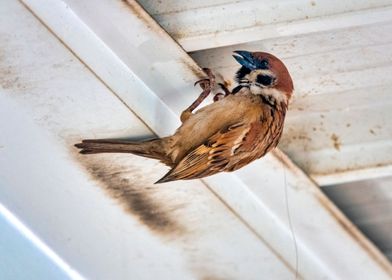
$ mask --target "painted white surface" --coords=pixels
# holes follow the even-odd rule
[[[174,0],[165,1],[155,0],[141,0],[140,2],[145,8],[160,24],[166,30],[188,51],[194,51],[274,38],[319,32],[335,29],[374,24],[389,21],[392,15],[391,0],[351,0],[347,1],[331,0],[280,0],[276,1],[258,0],[232,1],[233,0],[202,1],[192,0],[188,1]]]
[[[261,274],[273,279],[285,279],[293,277],[295,264],[291,237],[284,208],[284,202],[281,161],[271,156],[234,175],[224,174],[203,181],[181,182],[158,186],[150,184],[166,170],[162,166],[149,160],[126,155],[119,156],[97,155],[88,159],[76,156],[71,145],[81,138],[128,137],[151,135],[151,131],[128,109],[135,112],[154,131],[161,135],[170,133],[178,124],[177,113],[198,94],[191,84],[197,79],[198,68],[173,41],[140,14],[136,15],[123,2],[103,1],[98,6],[91,1],[47,1],[23,1],[97,76],[95,76],[84,66],[19,4],[7,1],[8,10],[2,18],[5,27],[19,25],[18,32],[7,30],[7,59],[2,66],[7,72],[2,82],[4,92],[1,103],[9,116],[4,122],[8,136],[2,139],[3,152],[14,164],[9,166],[10,160],[3,162],[5,179],[13,183],[14,190],[7,189],[0,195],[25,217],[29,225],[38,229],[41,236],[80,272],[93,278],[108,277],[126,278],[130,275],[145,279],[158,275],[164,279],[211,278],[258,279]],[[299,235],[300,275],[308,279],[357,278],[363,276],[363,269],[379,279],[388,279],[389,265],[374,247],[353,228],[348,230],[363,242],[362,246],[338,223],[349,224],[330,204],[322,205],[323,197],[315,185],[294,166],[287,170],[288,191],[294,226]],[[97,165],[106,182],[113,173],[134,183],[171,217],[175,217],[185,229],[185,233],[178,235],[176,230],[156,232],[151,224],[144,223],[139,212],[126,213],[98,187],[97,174],[93,169]],[[340,247],[344,254],[336,258],[335,247]],[[25,176],[19,178],[14,171],[15,167]],[[14,13],[20,13],[22,20],[15,21]],[[35,187],[26,189],[27,184]]]
[[[381,178],[348,183],[344,184],[328,186],[322,189],[330,198],[334,200],[338,207],[343,210],[348,217],[379,247],[390,260],[392,260],[392,237],[391,233],[392,223],[392,206],[391,202],[392,198],[392,177]]]
[[[51,258],[46,255],[29,239],[20,231],[20,226],[16,227],[13,219],[8,218],[13,216],[0,204],[0,280],[29,280],[50,279],[57,280],[70,278],[70,276],[57,265],[53,261]],[[6,217],[5,213],[9,214]]]

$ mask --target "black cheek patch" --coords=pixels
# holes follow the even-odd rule
[[[237,81],[241,80],[243,78],[251,72],[251,70],[243,66],[237,71],[236,76]]]
[[[274,80],[274,78],[268,75],[258,75],[256,81],[256,82],[265,86],[268,86],[272,84]]]

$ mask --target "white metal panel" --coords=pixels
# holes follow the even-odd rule
[[[154,186],[152,177],[158,177],[167,170],[161,165],[153,161],[128,155],[100,155],[85,157],[79,155],[73,145],[83,137],[132,137],[152,135],[150,130],[94,75],[20,3],[10,0],[1,11],[0,21],[1,47],[0,136],[0,198],[2,203],[16,214],[27,225],[74,268],[87,278],[96,279],[217,279],[237,278],[258,279],[261,274],[276,279],[289,279],[293,273],[212,193],[200,181],[184,182]]]
[[[153,0],[141,0],[140,2],[146,9],[160,24],[166,30],[188,51],[192,51],[219,47],[270,38],[315,32],[353,26],[372,24],[390,20],[392,13],[391,0],[379,0],[375,1],[357,0],[344,1],[334,0],[316,0],[312,1],[306,0],[293,1],[289,0],[269,1],[262,0],[234,1],[199,1],[195,0],[191,1],[171,0],[167,1]]]
[[[323,187],[324,192],[332,199],[334,200],[338,207],[342,209],[345,213],[370,239],[374,241],[381,250],[392,260],[392,237],[391,233],[392,223],[392,176],[375,180],[368,180],[338,185]]]
[[[48,1],[25,1],[38,17],[42,20],[111,88],[115,89],[116,94],[145,120],[155,131],[171,132],[170,122],[165,121],[187,105],[190,97],[185,94],[193,92],[191,84],[200,72],[197,67],[159,28],[134,2],[125,7],[123,2],[102,1],[97,9],[92,2],[66,1],[70,6],[52,5]],[[384,258],[325,198],[311,181],[284,157],[279,160],[272,158],[263,160],[264,164],[255,163],[257,167],[265,170],[273,180],[267,180],[264,173],[254,172],[250,176],[222,174],[205,180],[213,192],[220,197],[253,232],[292,270],[295,264],[292,252],[287,249],[291,242],[291,237],[287,222],[287,217],[278,201],[285,202],[280,192],[276,192],[276,183],[281,179],[282,169],[276,168],[285,162],[288,174],[289,195],[296,205],[311,205],[310,207],[300,208],[292,220],[301,225],[301,237],[299,241],[300,263],[300,274],[309,279],[346,277],[359,277],[363,274],[357,270],[366,263],[368,271],[380,278],[387,278],[391,266]],[[147,107],[137,108],[137,100],[142,100],[146,92],[152,103]],[[151,119],[151,108],[163,109],[160,121]],[[330,247],[339,246],[346,254],[337,260],[336,254],[331,254]],[[129,92],[122,90],[127,86],[144,87],[153,91]],[[262,182],[266,192],[255,191],[256,187],[246,182],[251,178],[253,183]],[[324,232],[333,231],[335,235],[315,235],[314,231]],[[90,43],[88,52],[82,43],[84,40]],[[314,219],[302,219],[310,213]],[[169,125],[163,127],[158,124],[163,121]],[[65,28],[68,24],[72,26],[72,32]],[[135,26],[139,28],[123,28],[124,26]],[[313,224],[321,219],[323,224]],[[108,69],[106,62],[113,63]],[[127,80],[130,72],[133,76]],[[168,91],[169,87],[177,91]],[[160,46],[155,44],[161,40]],[[155,93],[155,98],[150,93]]]
[[[21,280],[42,279],[65,280],[74,275],[66,275],[68,274],[60,269],[52,259],[44,254],[25,236],[6,218],[4,214],[4,209],[0,204],[0,233],[0,279],[16,279]],[[22,267],[25,269],[20,269]]]

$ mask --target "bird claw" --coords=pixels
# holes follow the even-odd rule
[[[200,87],[204,90],[208,89],[211,90],[215,87],[216,83],[215,80],[215,76],[209,68],[203,68],[203,71],[207,74],[207,78],[202,79],[195,82],[194,85],[195,86],[199,84],[200,84]]]
[[[219,85],[224,92],[224,94],[222,93],[218,93],[214,95],[214,102],[220,100],[230,94],[230,92],[226,87],[225,85],[220,83],[216,84],[215,77],[211,70],[207,68],[203,68],[204,72],[206,73],[208,77],[200,80],[196,81],[194,85],[195,86],[199,84],[203,91],[200,95],[188,108],[183,111],[180,117],[181,121],[184,122],[192,115],[193,110],[197,108],[211,92],[215,89],[217,85]]]
[[[206,79],[202,79],[195,82],[194,85],[195,86],[199,84],[202,89],[203,90],[204,90],[208,87],[209,87],[211,83],[209,78],[204,78]]]
[[[218,84],[220,87],[224,92],[224,97],[225,97],[231,94],[230,90],[226,87],[226,85],[222,83],[218,83]]]
[[[216,102],[224,98],[225,96],[225,94],[221,93],[216,93],[213,98],[213,101]]]
[[[209,79],[207,78],[203,79],[202,79],[195,82],[194,85],[195,86],[198,84],[204,84],[205,82],[209,82]]]
[[[195,85],[200,84],[200,85],[203,90],[199,97],[185,110],[183,112],[181,115],[181,121],[184,122],[192,113],[192,111],[198,107],[211,92],[215,85],[215,76],[213,75],[211,70],[207,68],[203,68],[204,72],[206,73],[208,77],[200,80],[195,83]]]

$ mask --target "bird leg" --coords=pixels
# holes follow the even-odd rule
[[[211,70],[207,68],[203,68],[204,72],[207,74],[208,78],[203,79],[196,82],[195,85],[200,84],[200,86],[203,90],[201,94],[199,96],[188,108],[183,111],[180,117],[181,121],[184,122],[192,115],[193,110],[195,110],[205,99],[211,92],[215,85],[215,76],[213,75]]]

